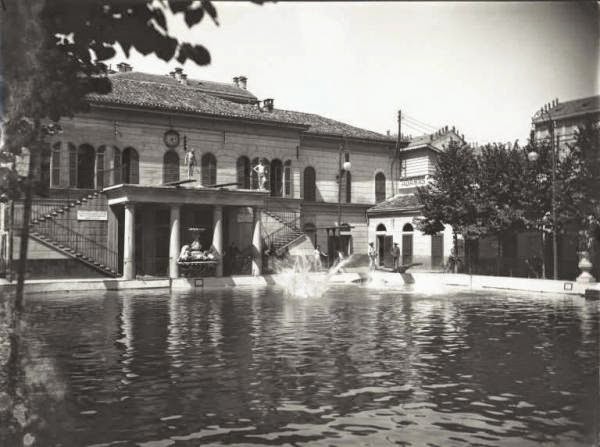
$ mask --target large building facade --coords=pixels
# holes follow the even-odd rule
[[[110,75],[113,87],[111,94],[90,96],[91,112],[61,121],[63,133],[54,137],[42,166],[51,197],[34,199],[29,256],[31,273],[40,276],[87,276],[94,273],[131,278],[142,275],[179,277],[176,259],[182,246],[200,232],[202,247],[215,249],[220,260],[215,275],[235,273],[231,263],[225,260],[229,246],[254,258],[254,272],[260,270],[257,247],[309,247],[316,243],[332,258],[337,250],[348,252],[366,251],[368,236],[366,210],[376,203],[376,196],[392,196],[390,166],[396,143],[393,138],[313,114],[277,109],[272,99],[259,100],[249,91],[247,78],[239,76],[230,84],[188,79],[180,68],[165,76],[135,72],[126,64],[119,64],[119,72]],[[4,218],[4,258],[17,259],[18,230],[9,238]],[[266,167],[266,185],[262,185],[255,167],[261,163]],[[20,204],[16,204],[14,229],[18,229]],[[350,169],[340,169],[344,162],[350,162]]]

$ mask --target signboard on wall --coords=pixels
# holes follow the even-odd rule
[[[107,221],[107,211],[95,210],[77,210],[77,220],[92,221]]]

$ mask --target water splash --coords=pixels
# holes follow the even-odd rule
[[[353,256],[343,259],[328,270],[320,270],[316,267],[312,257],[301,255],[293,258],[275,259],[273,263],[274,271],[283,279],[282,284],[287,294],[292,296],[304,298],[317,298],[323,296],[327,290],[331,285],[331,278],[340,273],[344,273],[344,268],[348,266],[353,260]]]

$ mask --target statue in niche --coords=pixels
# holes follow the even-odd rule
[[[188,179],[192,179],[197,162],[194,150],[192,149],[191,149],[186,153],[184,161],[187,168],[188,175]]]
[[[266,171],[267,169],[265,165],[263,160],[260,160],[256,166],[252,169],[257,173],[258,183],[258,185],[260,190],[265,190],[267,181],[266,176]]]

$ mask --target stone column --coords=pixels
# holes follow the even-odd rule
[[[252,276],[257,276],[261,275],[262,271],[262,237],[261,232],[262,228],[261,219],[261,210],[258,208],[253,208],[253,234],[252,245],[253,249],[252,272]]]
[[[223,206],[215,205],[213,209],[213,237],[212,244],[216,252],[219,261],[216,267],[216,277],[223,277],[223,234],[222,223],[223,219],[222,216],[223,212],[222,207]]]
[[[180,205],[172,205],[170,208],[170,228],[169,251],[169,277],[174,279],[179,277],[179,270],[177,262],[181,246],[180,241]]]
[[[126,203],[124,209],[124,239],[123,262],[123,279],[128,280],[135,279],[135,233],[134,235],[135,227],[135,208],[133,203]]]

